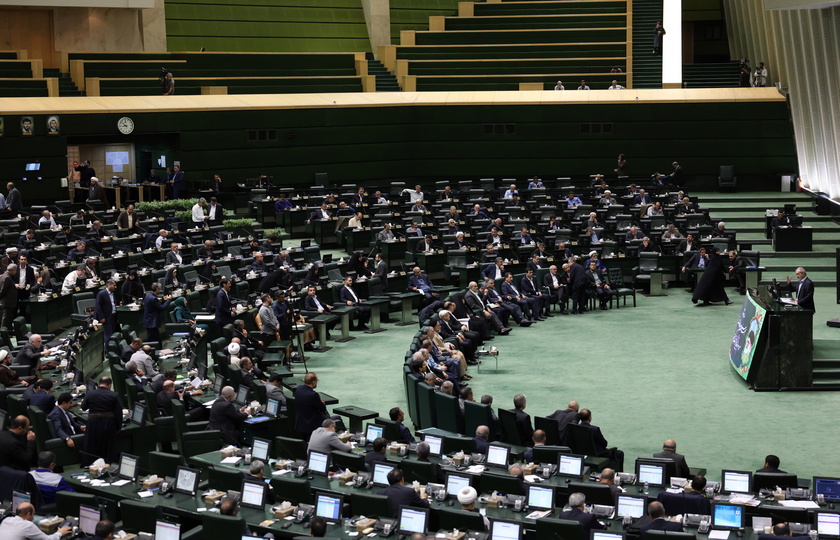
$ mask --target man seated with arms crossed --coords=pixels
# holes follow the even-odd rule
[[[59,528],[55,533],[49,535],[44,534],[40,529],[33,521],[35,513],[35,507],[30,503],[26,502],[19,505],[14,515],[5,519],[0,526],[0,538],[7,540],[57,540],[73,531],[70,525]]]
[[[60,438],[65,441],[68,447],[73,448],[75,444],[72,437],[85,431],[86,426],[81,424],[69,411],[73,405],[73,396],[69,393],[65,392],[59,395],[57,402],[57,406],[47,415],[47,419],[52,422],[56,435]]]

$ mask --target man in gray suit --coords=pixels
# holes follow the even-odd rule
[[[18,303],[18,294],[15,281],[15,277],[18,268],[16,264],[9,264],[4,274],[0,275],[0,307],[2,307],[2,321],[0,325],[10,329],[12,328],[12,322],[16,315]]]
[[[309,440],[308,451],[315,451],[328,454],[334,449],[350,452],[353,449],[351,445],[340,441],[336,432],[336,424],[334,420],[328,418],[323,421],[320,427],[313,431]]]

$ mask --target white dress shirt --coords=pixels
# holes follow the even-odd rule
[[[197,224],[204,224],[204,212],[202,207],[197,203],[192,207],[192,221]]]

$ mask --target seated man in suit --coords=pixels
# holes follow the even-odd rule
[[[410,506],[420,508],[430,508],[427,498],[427,494],[419,495],[413,488],[405,486],[403,474],[397,467],[389,472],[387,476],[389,487],[379,491],[379,495],[386,495],[394,518],[399,517],[400,506]]]
[[[495,280],[488,278],[485,282],[486,286],[482,291],[491,310],[499,316],[503,323],[507,326],[508,317],[512,317],[516,323],[523,327],[531,326],[532,321],[526,320],[520,307],[516,303],[507,301],[499,292],[495,287]]]
[[[728,267],[729,279],[737,282],[737,286],[738,292],[742,295],[746,293],[746,272],[747,262],[745,258],[739,255],[737,251],[732,250],[728,253],[729,259],[729,263]]]
[[[480,454],[486,455],[489,449],[489,439],[490,431],[489,426],[481,425],[476,428],[474,440],[475,442],[476,452]]]
[[[80,261],[86,257],[88,252],[87,249],[87,244],[83,241],[79,241],[74,249],[69,250],[68,254],[64,260],[68,262],[76,261]]]
[[[811,537],[807,535],[792,535],[788,523],[783,522],[773,525],[772,534],[762,534],[758,536],[758,540],[779,540],[779,537],[784,537],[785,540],[807,540]]]
[[[600,301],[600,310],[607,310],[607,304],[613,295],[613,291],[606,280],[602,270],[598,270],[596,261],[590,259],[589,266],[585,273],[589,290],[595,293]]]
[[[381,462],[388,462],[385,454],[388,445],[388,441],[381,437],[377,437],[372,443],[372,450],[365,454],[365,463],[368,471],[373,472],[376,463]]]
[[[527,404],[526,396],[523,394],[518,394],[513,398],[515,419],[518,433],[522,444],[528,446],[532,446],[534,431],[532,425],[530,416],[524,410]]]
[[[682,478],[688,478],[690,474],[689,468],[683,455],[676,452],[676,443],[672,438],[664,441],[661,452],[653,454],[653,457],[670,459],[675,462],[676,468],[676,476]]]
[[[521,280],[520,285],[522,293],[527,297],[536,300],[536,306],[541,317],[553,317],[549,310],[550,304],[550,297],[540,289],[535,276],[536,271],[530,267],[526,269],[526,274]]]
[[[658,501],[649,503],[647,516],[640,521],[639,529],[640,535],[644,536],[645,531],[651,530],[682,532],[682,525],[678,522],[673,522],[666,519],[666,514],[664,506]]]
[[[489,306],[484,296],[480,291],[477,282],[469,282],[468,289],[464,296],[464,302],[466,306],[475,316],[480,317],[492,328],[500,335],[507,335],[512,330],[505,326],[500,318]]]
[[[179,265],[183,263],[183,258],[180,252],[180,244],[173,242],[171,246],[171,250],[166,253],[165,260],[165,265]]]
[[[456,234],[456,238],[452,245],[452,249],[465,251],[469,249],[469,245],[465,242],[465,236],[463,232],[458,231]]]
[[[560,444],[568,446],[567,433],[569,424],[577,424],[580,422],[579,403],[575,401],[570,401],[565,410],[558,410],[547,417],[554,420],[558,423],[558,431],[560,439]]]
[[[534,243],[531,236],[528,231],[528,227],[522,227],[518,233],[514,237],[514,243],[522,245],[533,245]]]
[[[329,417],[322,422],[321,426],[312,432],[309,440],[308,451],[315,451],[328,454],[334,449],[348,452],[352,450],[352,446],[348,443],[341,442],[336,433],[336,422]]]
[[[770,473],[787,474],[786,471],[779,469],[780,461],[779,457],[773,454],[765,456],[764,467],[755,472],[766,473]]]
[[[629,241],[630,240],[640,240],[645,237],[642,232],[638,230],[636,226],[631,226],[625,235],[625,239]]]
[[[431,252],[436,249],[433,243],[432,235],[426,234],[423,240],[417,243],[415,250],[416,253]]]
[[[328,314],[332,311],[333,306],[320,301],[320,300],[317,296],[317,290],[315,286],[309,286],[307,289],[307,294],[304,298],[304,310],[309,311],[317,312],[320,314]],[[327,324],[327,339],[330,339],[330,332],[337,324],[339,320],[337,317],[336,319],[328,323]]]
[[[366,330],[369,328],[365,325],[370,321],[371,311],[369,306],[361,305],[362,300],[358,296],[352,289],[353,278],[349,276],[344,280],[344,285],[341,289],[339,294],[340,300],[348,306],[359,308],[355,315],[357,322],[356,330]]]
[[[399,437],[398,442],[401,442],[410,444],[416,442],[409,428],[403,424],[404,420],[404,413],[399,407],[395,407],[389,410],[389,416],[392,421],[396,422],[399,432]]]
[[[620,471],[624,470],[623,466],[624,458],[624,452],[616,448],[610,448],[607,441],[601,432],[599,427],[591,424],[592,414],[589,409],[582,409],[580,412],[580,425],[592,430],[593,440],[598,457],[608,457],[614,466],[613,468]]]
[[[311,221],[324,220],[330,219],[332,213],[328,210],[328,206],[326,202],[324,202],[315,210],[313,212],[307,221],[309,224]]]
[[[623,489],[615,484],[615,480],[616,474],[614,470],[610,468],[606,468],[601,471],[599,479],[599,484],[604,484],[609,486],[611,495],[615,497],[619,494],[624,493]]]
[[[698,475],[691,479],[689,491],[677,493],[670,493],[662,490],[656,499],[665,506],[666,513],[672,515],[687,513],[691,513],[705,515],[711,515],[711,499],[706,497],[704,492],[707,482],[704,476]]]
[[[585,495],[577,491],[569,496],[568,504],[570,510],[561,512],[558,517],[562,519],[578,521],[583,526],[583,538],[589,538],[591,529],[607,529],[603,523],[599,522],[594,514],[584,512],[585,504]]]
[[[546,436],[545,432],[542,430],[534,430],[532,437],[533,447],[541,446],[545,446]],[[533,448],[530,448],[524,452],[524,460],[526,463],[530,463],[534,461],[534,452]]]
[[[682,267],[681,272],[687,275],[688,282],[690,287],[685,291],[689,292],[693,292],[697,282],[697,272],[705,269],[705,268],[709,263],[709,258],[705,248],[700,248],[699,252],[694,253],[688,261]]]
[[[498,280],[504,279],[505,273],[505,268],[503,262],[503,258],[499,257],[496,257],[494,263],[489,265],[482,270],[482,275],[485,280],[489,279]]]
[[[432,292],[434,285],[426,274],[422,272],[420,268],[415,266],[412,271],[412,275],[409,277],[408,284],[408,289],[412,291],[420,293],[424,295],[424,299],[426,303],[432,302],[438,298],[438,293]]]
[[[687,197],[683,197],[681,201],[676,205],[676,214],[683,215],[691,213],[695,213],[697,208],[695,204],[690,202],[690,199]]]
[[[519,306],[526,318],[532,322],[546,320],[540,314],[540,303],[537,298],[530,298],[523,295],[513,282],[513,273],[507,272],[501,287],[501,293],[503,297],[507,302],[515,304]]]
[[[69,411],[73,405],[73,396],[69,393],[65,392],[60,394],[57,401],[57,406],[46,416],[52,423],[57,437],[65,441],[66,445],[72,449],[75,445],[71,436],[85,432],[86,426],[80,423]]]
[[[549,267],[549,272],[543,276],[543,285],[548,288],[550,294],[557,297],[557,300],[561,308],[561,314],[568,315],[567,305],[569,296],[568,285],[568,278],[567,274],[559,274],[556,264]]]
[[[239,446],[239,434],[241,430],[241,425],[244,420],[248,418],[247,408],[244,404],[239,410],[231,403],[236,396],[236,392],[231,386],[225,386],[222,390],[220,396],[213,404],[210,411],[210,417],[208,429],[212,430],[219,431],[223,442],[227,444]]]

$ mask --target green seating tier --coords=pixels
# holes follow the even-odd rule
[[[32,78],[33,75],[30,61],[22,60],[4,60],[0,60],[0,78]]]
[[[481,32],[457,31],[435,32],[417,32],[415,38],[415,45],[493,44],[540,43],[585,42],[617,42],[626,40],[626,28],[583,28],[585,29],[531,30],[504,30]]]
[[[182,95],[193,95],[200,94],[202,86],[227,86],[229,94],[292,93],[345,92],[362,92],[361,77],[327,77],[325,78],[252,79],[203,79],[177,80],[177,94]],[[131,79],[99,79],[100,95],[107,96],[150,95],[158,95],[160,91],[160,86],[156,79],[141,80]]]
[[[18,79],[0,79],[0,97],[48,97],[49,94],[46,80]]]
[[[623,40],[616,43],[563,43],[541,44],[522,44],[471,46],[446,45],[436,46],[397,46],[396,51],[396,59],[418,60],[427,59],[441,60],[450,59],[477,59],[486,58],[490,59],[521,58],[581,58],[622,57],[626,56],[626,44]]]
[[[558,59],[532,60],[493,60],[419,61],[409,62],[409,75],[500,75],[562,73],[580,73],[601,72],[608,73],[616,63],[625,63],[625,57],[619,58],[595,59],[570,59],[566,60]]]
[[[546,29],[613,28],[626,26],[626,14],[609,14],[587,15],[549,15],[515,16],[473,17],[445,18],[445,27],[447,31],[472,30],[519,29]]]
[[[607,89],[610,85],[612,80],[616,79],[620,84],[625,85],[627,74],[585,74],[513,75],[491,75],[470,77],[456,76],[449,77],[437,76],[418,76],[416,80],[416,91],[473,91],[479,89],[485,91],[518,91],[520,83],[543,83],[543,90],[553,90],[557,80],[563,80],[567,90],[576,89],[579,79],[586,79],[587,83],[591,88],[600,89]]]
[[[528,2],[480,3],[476,2],[473,7],[475,16],[518,15],[529,15],[572,14],[584,12],[592,14],[599,13],[626,13],[626,0],[606,0],[601,2],[562,1]]]

